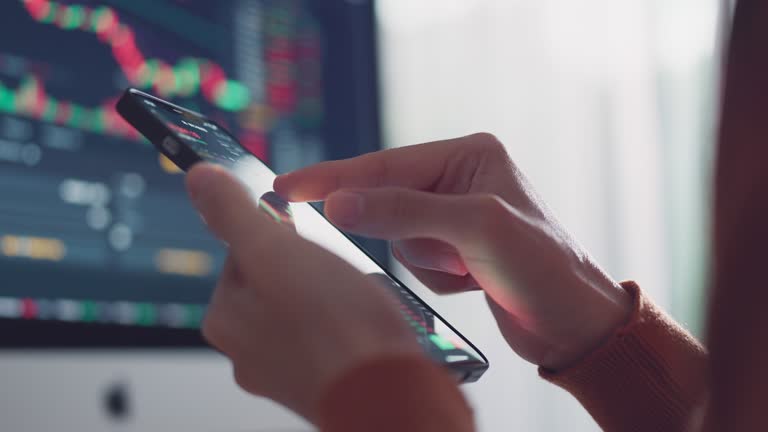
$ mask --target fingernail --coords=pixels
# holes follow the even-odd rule
[[[357,193],[347,192],[337,192],[332,195],[331,214],[333,221],[339,225],[347,227],[351,227],[358,224],[362,215],[364,202],[363,197]]]
[[[456,275],[461,276],[467,275],[468,271],[462,259],[458,256],[454,254],[442,254],[437,257],[437,264],[440,270]]]

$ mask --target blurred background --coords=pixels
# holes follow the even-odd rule
[[[328,159],[483,131],[496,134],[564,224],[616,280],[635,280],[695,334],[701,335],[707,267],[711,167],[718,94],[719,54],[726,15],[717,0],[378,0],[232,0],[217,2],[201,0],[9,0],[0,5],[0,295],[0,423],[8,431],[119,430],[310,430],[308,426],[273,404],[244,395],[233,386],[227,362],[204,348],[196,331],[223,255],[186,203],[180,176],[115,115],[112,106],[124,86],[136,86],[209,114],[230,127],[247,147],[281,171]],[[399,269],[395,271],[488,356],[492,367],[479,382],[463,387],[474,406],[481,431],[513,430],[598,430],[590,418],[568,394],[538,379],[535,368],[516,358],[500,336],[482,297],[476,293],[438,299]],[[387,260],[385,244],[366,243],[381,260]]]

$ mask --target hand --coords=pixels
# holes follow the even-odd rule
[[[238,384],[251,393],[271,398],[313,421],[315,405],[329,383],[349,369],[373,357],[400,353],[422,355],[422,351],[397,310],[394,299],[384,289],[339,258],[316,245],[301,238],[289,227],[277,223],[258,208],[247,189],[237,180],[219,167],[201,164],[192,168],[186,180],[192,201],[207,223],[210,230],[229,246],[229,255],[209,307],[203,326],[203,333],[207,340],[231,359]]]
[[[293,201],[325,200],[326,215],[339,227],[357,234],[392,240],[394,256],[426,285],[440,294],[483,288],[492,311],[507,342],[522,358],[547,368],[559,369],[570,365],[595,348],[628,319],[631,302],[627,293],[601,270],[558,223],[509,157],[502,144],[491,135],[479,134],[462,138],[383,151],[346,160],[323,163],[276,178],[275,191]]]

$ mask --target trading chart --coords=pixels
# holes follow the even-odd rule
[[[125,87],[135,87],[205,113],[228,127],[250,151],[269,161],[279,170],[297,165],[292,154],[322,158],[323,97],[322,34],[302,1],[112,0],[91,1],[9,0],[0,4],[0,275],[0,318],[44,319],[192,328],[199,324],[224,251],[209,235],[185,198],[182,175],[116,114],[114,104]]]

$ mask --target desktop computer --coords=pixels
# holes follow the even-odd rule
[[[370,0],[8,0],[0,4],[0,377],[0,415],[3,430],[101,430],[111,427],[145,431],[177,426],[190,430],[257,430],[261,427],[304,427],[300,421],[266,402],[249,397],[236,390],[225,360],[206,347],[198,330],[225,254],[223,248],[210,236],[188,202],[181,173],[117,115],[114,106],[124,87],[135,87],[205,113],[227,126],[251,150],[282,172],[322,160],[347,157],[380,149],[374,19]],[[382,257],[387,252],[380,243],[368,243],[368,249]]]

